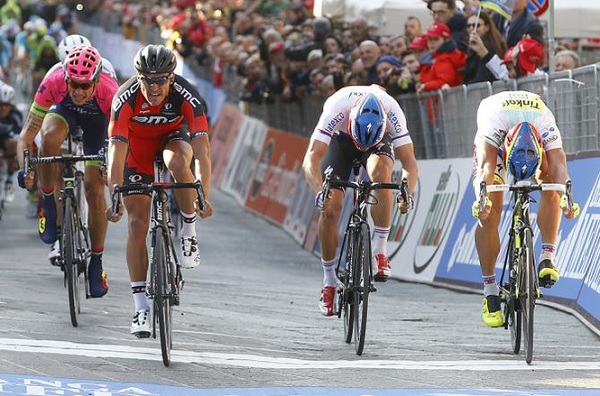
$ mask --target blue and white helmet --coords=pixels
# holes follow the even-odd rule
[[[522,122],[511,128],[508,132],[503,145],[503,149],[504,163],[509,172],[519,181],[528,179],[534,176],[541,166],[543,155],[542,141],[535,127],[531,124],[527,122]]]
[[[365,151],[375,146],[381,142],[385,132],[387,117],[382,104],[375,94],[368,93],[359,99],[350,111],[348,132],[356,147],[361,151]]]

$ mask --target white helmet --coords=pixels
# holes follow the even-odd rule
[[[13,87],[1,81],[0,82],[0,103],[8,103],[12,104],[15,95],[15,91]]]
[[[66,37],[59,43],[58,48],[58,52],[60,60],[62,63],[70,51],[74,48],[80,45],[84,45],[91,46],[90,40],[83,36],[78,34],[73,34]]]

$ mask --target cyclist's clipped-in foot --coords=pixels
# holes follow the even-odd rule
[[[327,316],[334,316],[334,300],[336,291],[336,287],[332,286],[324,286],[322,290],[321,296],[319,302],[319,308],[322,315]]]
[[[504,325],[502,312],[501,307],[501,300],[500,296],[496,295],[490,295],[483,298],[483,304],[482,317],[483,321],[487,326],[492,327],[500,327]]]
[[[45,243],[52,244],[57,240],[56,212],[56,204],[54,198],[54,193],[49,195],[43,195],[41,208],[38,214],[38,230],[41,240]]]
[[[101,256],[92,254],[92,255],[88,269],[88,273],[89,287],[90,297],[95,298],[99,298],[104,296],[108,292],[108,288],[107,275],[103,270],[102,265]]]
[[[133,318],[130,330],[131,334],[136,336],[138,338],[146,338],[150,337],[151,333],[150,318],[150,314],[149,310],[141,310],[136,312]]]
[[[375,261],[377,264],[377,271],[373,279],[377,282],[385,282],[391,274],[391,267],[388,259],[385,255],[380,253],[375,256]]]
[[[60,242],[58,238],[53,244],[49,253],[48,254],[48,258],[50,262],[53,266],[61,266],[60,259]]]
[[[200,254],[197,240],[195,236],[184,236],[181,238],[182,258],[181,265],[183,268],[190,269],[194,268],[200,264]]]
[[[560,277],[557,269],[550,259],[542,260],[538,266],[538,274],[539,282],[540,286],[546,288],[550,288],[554,283],[558,281]]]

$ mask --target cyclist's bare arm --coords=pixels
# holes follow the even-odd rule
[[[566,158],[566,154],[562,148],[557,148],[545,152],[546,156],[547,171],[551,180],[543,180],[544,182],[559,183],[564,183],[570,179],[567,169]]]
[[[566,155],[562,148],[559,148],[546,151],[546,162],[548,167],[547,171],[551,179],[547,182],[561,183],[562,184],[567,182],[565,181],[570,180],[567,168]],[[573,203],[572,191],[568,191],[568,194],[561,194],[561,208],[565,217],[570,219],[578,216],[579,212],[579,206],[577,203]],[[567,206],[567,200],[569,200],[569,204]],[[546,182],[548,181],[544,180],[542,181]]]
[[[21,168],[23,165],[23,150],[27,149],[31,150],[35,137],[39,133],[44,118],[29,112],[22,129],[20,133],[20,137],[17,146],[17,153],[19,165]]]
[[[394,150],[396,158],[401,162],[403,170],[403,176],[408,179],[408,191],[409,195],[412,195],[418,179],[418,169],[417,162],[416,158],[414,154],[414,148],[413,144],[408,144],[396,148]]]
[[[200,217],[205,218],[212,215],[212,206],[210,203],[211,179],[212,174],[211,165],[211,154],[209,138],[207,134],[203,134],[194,138],[193,138],[191,142],[194,154],[194,165],[196,178],[198,178],[202,183],[206,205],[205,209],[199,212]]]
[[[328,149],[328,145],[322,142],[312,139],[311,139],[303,161],[303,168],[307,182],[314,192],[318,192],[321,191],[323,183],[322,173],[320,163]]]
[[[126,142],[114,140],[109,140],[108,151],[107,177],[110,196],[113,196],[114,185],[122,185],[123,181],[123,174],[128,145]],[[119,221],[123,214],[122,204],[118,213],[113,213],[112,205],[107,208],[107,218],[111,221],[115,222]]]
[[[474,185],[476,198],[476,201],[473,206],[473,216],[481,220],[485,220],[489,215],[491,211],[491,201],[487,196],[483,197],[480,197],[480,185],[482,182],[486,185],[490,185],[494,183],[494,179],[497,163],[498,149],[492,145],[487,143],[483,143],[478,147],[477,154],[477,161],[478,167],[475,171],[474,179],[475,181]],[[485,204],[481,202],[481,199],[485,199]]]

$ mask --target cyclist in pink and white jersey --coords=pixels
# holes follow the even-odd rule
[[[18,146],[19,165],[23,164],[23,150],[31,147],[36,135],[41,132],[42,142],[39,151],[41,156],[51,156],[60,155],[63,141],[80,128],[83,132],[83,145],[85,154],[95,154],[103,152],[105,148],[112,99],[118,88],[117,81],[102,70],[102,58],[93,46],[82,45],[71,50],[63,62],[63,67],[55,70],[45,76],[38,89],[20,135]],[[106,207],[103,178],[99,170],[100,163],[86,163],[84,180],[89,213],[88,221],[92,248],[92,256],[89,266],[90,293],[92,297],[102,297],[109,289],[102,266],[102,255],[107,228]],[[42,212],[40,216],[39,229],[40,238],[46,243],[53,245],[59,236],[57,207],[54,188],[58,175],[58,166],[54,164],[40,165],[38,169],[40,188],[42,192]],[[33,175],[24,175],[22,169],[19,173],[19,183],[22,187],[33,188]]]

